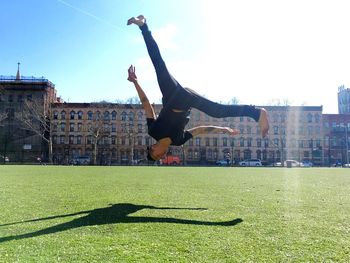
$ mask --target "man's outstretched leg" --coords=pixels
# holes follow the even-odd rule
[[[162,57],[158,46],[152,35],[150,30],[148,28],[145,17],[142,15],[130,18],[127,22],[127,26],[128,25],[134,24],[140,27],[147,49],[149,55],[156,72],[158,83],[161,91],[163,95],[163,101],[168,102],[175,99],[175,94],[177,93],[178,89],[182,89],[181,85],[171,76]]]
[[[254,106],[250,105],[226,105],[214,102],[200,95],[191,89],[185,87],[184,92],[185,90],[186,94],[182,94],[182,100],[177,103],[189,105],[191,108],[195,108],[203,112],[212,117],[218,118],[233,117],[249,117],[254,119],[258,124],[263,138],[268,134],[269,126],[268,114],[265,108],[258,108]]]

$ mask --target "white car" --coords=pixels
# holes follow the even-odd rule
[[[292,167],[299,167],[301,166],[300,162],[299,162],[295,160],[287,160],[284,162],[284,166],[287,167],[288,167],[288,163],[290,163]]]
[[[239,162],[239,165],[242,166],[254,166],[252,167],[262,166],[261,160],[257,159],[249,159]]]

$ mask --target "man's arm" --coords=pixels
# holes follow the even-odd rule
[[[146,117],[151,119],[155,119],[156,118],[154,110],[148,99],[146,95],[139,84],[137,80],[137,77],[135,71],[135,67],[132,66],[134,65],[131,65],[128,70],[128,80],[133,83],[136,89],[141,102],[146,114]]]
[[[200,126],[189,129],[188,132],[189,132],[194,136],[201,134],[214,133],[220,133],[220,132],[228,134],[234,136],[239,134],[239,132],[237,129],[233,129],[228,127],[210,126]]]

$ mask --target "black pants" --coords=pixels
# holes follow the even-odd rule
[[[210,116],[217,118],[246,116],[250,117],[257,121],[259,120],[260,110],[250,105],[224,105],[209,100],[201,96],[189,88],[183,88],[170,74],[162,58],[157,44],[148,28],[147,23],[140,27],[142,32],[148,52],[155,69],[159,86],[163,96],[163,106],[168,107],[172,109],[183,110],[185,111],[191,108],[195,108],[205,113]]]

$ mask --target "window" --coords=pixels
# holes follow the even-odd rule
[[[307,117],[308,124],[309,123],[313,122],[312,121],[312,114],[308,114]]]
[[[81,132],[82,130],[82,123],[78,123],[78,131]]]
[[[13,95],[9,95],[8,98],[8,102],[13,102]]]
[[[142,124],[138,124],[138,133],[142,133]]]
[[[217,138],[213,138],[213,146],[216,147],[218,146],[218,139]]]
[[[73,120],[74,120],[75,114],[74,110],[73,112],[72,110],[70,113],[70,119]]]
[[[101,114],[98,110],[96,113],[96,120],[101,120]]]
[[[127,132],[126,129],[126,123],[122,123],[121,126],[121,132],[125,132],[123,133]]]
[[[285,127],[281,127],[281,134],[284,135],[286,134],[286,128]]]
[[[55,120],[59,119],[58,118],[58,112],[56,111],[54,111],[53,118]]]
[[[264,139],[264,147],[269,147],[269,140],[268,139]]]
[[[142,145],[142,136],[138,136],[137,139],[137,145]]]
[[[208,157],[209,161],[211,159],[214,159],[212,158],[213,154],[212,149],[209,149],[208,152]]]
[[[242,136],[240,139],[240,147],[244,147],[244,139]]]
[[[222,138],[223,140],[223,146],[226,147],[227,147],[227,138]]]
[[[74,144],[74,137],[75,136],[71,135],[69,137],[69,144]]]
[[[121,115],[121,119],[122,121],[126,121],[127,115],[127,114],[124,110]]]
[[[138,119],[139,121],[143,120],[143,114],[140,110],[140,112],[138,112]]]
[[[248,138],[247,141],[247,146],[250,147],[252,146],[252,138]]]
[[[195,140],[196,146],[200,146],[201,144],[201,138],[200,137],[196,137]]]
[[[309,148],[313,148],[313,141],[311,138],[308,143]]]
[[[82,120],[83,118],[83,113],[84,112],[80,111],[78,113],[78,120]]]
[[[231,140],[231,147],[234,147],[235,145],[235,140],[237,139],[233,138]]]
[[[279,139],[276,139],[276,138],[272,141],[274,142],[274,146],[278,147],[279,145]]]
[[[112,113],[112,120],[116,120],[117,118],[117,113],[118,112],[114,111]]]
[[[273,127],[274,135],[278,135],[278,126],[275,126]]]
[[[114,145],[116,144],[116,136],[112,136],[111,139],[111,144]]]
[[[75,127],[74,123],[70,123],[70,130],[68,131],[73,132],[74,132],[74,125]]]
[[[112,132],[116,132],[116,124],[114,123],[112,123]]]
[[[133,112],[129,112],[129,121],[133,121],[134,119],[134,113]]]
[[[145,140],[145,142],[146,146],[150,146],[150,141],[151,143],[150,137],[146,137]]]
[[[205,138],[205,146],[210,146],[210,138],[206,137],[208,138]]]
[[[77,144],[81,144],[82,140],[82,136],[78,135],[80,136],[77,136]]]
[[[194,159],[198,159],[199,157],[199,153],[197,149],[195,149],[194,152]]]
[[[60,137],[60,144],[65,144],[65,137],[66,136],[62,135]]]
[[[64,132],[65,130],[66,123],[65,125],[65,123],[61,123],[60,125],[61,127],[61,131]]]
[[[315,114],[315,122],[318,123],[320,122],[320,115],[319,114]]]
[[[321,147],[321,141],[322,140],[318,139],[316,141],[316,147]]]
[[[251,134],[252,132],[251,131],[251,127],[249,126],[247,126],[246,130],[247,128],[247,134]]]
[[[87,136],[86,139],[88,145],[91,145],[92,143],[92,136]]]
[[[61,111],[61,120],[65,120],[66,118],[66,112],[65,111]]]
[[[17,102],[23,102],[23,100],[24,102],[23,95],[18,95]]]
[[[193,158],[193,153],[191,148],[188,152],[188,158],[191,159]]]
[[[261,140],[259,137],[257,140],[257,147],[261,147],[262,143],[261,145]],[[262,158],[257,158],[260,159]]]
[[[282,114],[281,113],[280,119],[281,117],[281,121],[283,124],[286,120],[286,115]]]
[[[88,113],[88,120],[93,120],[93,113],[94,112],[90,111]]]
[[[105,121],[109,121],[110,119],[110,113],[107,111],[105,111],[104,114],[104,119]]]

